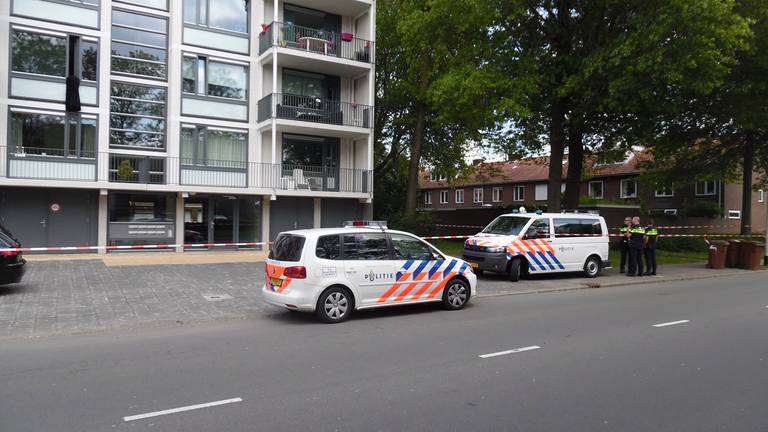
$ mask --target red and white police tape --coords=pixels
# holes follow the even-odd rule
[[[465,225],[461,225],[441,224],[435,224],[436,227],[451,228],[472,228],[481,229],[485,227],[483,226]]]
[[[123,245],[101,246],[81,246],[59,247],[32,247],[10,248],[0,248],[0,252],[45,252],[58,251],[62,252],[75,251],[98,250],[125,250],[148,249],[168,249],[180,247],[189,248],[216,247],[251,246],[261,246],[267,244],[263,242],[241,242],[239,243],[214,243],[174,244],[138,245]]]

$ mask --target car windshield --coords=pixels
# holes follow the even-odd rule
[[[280,261],[291,261],[295,262],[300,260],[303,247],[305,242],[305,238],[301,236],[286,234],[280,234],[275,241],[269,254],[268,258]]]
[[[488,234],[511,235],[518,235],[530,219],[529,217],[513,216],[503,216],[497,218],[486,227],[482,232]]]

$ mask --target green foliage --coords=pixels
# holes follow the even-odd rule
[[[687,252],[704,251],[708,250],[708,246],[702,237],[662,237],[657,240],[657,249],[672,252]]]
[[[684,203],[680,211],[681,216],[688,217],[718,218],[723,216],[723,209],[716,202],[707,200],[697,200]]]
[[[422,236],[426,236],[434,233],[434,225],[438,222],[434,215],[428,212],[418,212],[414,215],[407,215],[404,213],[400,213],[394,216],[388,223],[389,228],[410,232]]]

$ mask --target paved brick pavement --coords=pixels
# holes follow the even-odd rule
[[[22,284],[0,286],[0,338],[40,336],[86,332],[117,328],[123,328],[226,319],[240,319],[283,311],[262,302],[260,290],[264,275],[262,263],[249,262],[178,265],[137,265],[133,262],[123,266],[109,266],[99,259],[33,261],[28,263],[28,272]],[[628,278],[611,269],[597,279],[586,279],[577,274],[536,276],[514,283],[507,281],[504,275],[486,275],[479,279],[478,291],[480,296],[516,294],[587,288],[587,284],[605,287],[637,283],[647,283],[723,276],[733,277],[751,272],[737,269],[707,270],[700,264],[665,266],[658,277]],[[216,301],[206,300],[206,294],[232,297]],[[732,283],[727,277],[722,279],[724,284]]]

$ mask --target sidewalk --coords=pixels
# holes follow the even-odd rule
[[[23,284],[0,286],[0,338],[30,337],[89,332],[111,329],[171,325],[218,320],[244,319],[283,311],[262,302],[260,291],[264,275],[264,264],[257,261],[259,253],[241,252],[195,253],[178,254],[118,254],[103,256],[92,255],[87,259],[83,256],[67,260],[36,256],[30,259]],[[702,264],[665,266],[658,277],[628,278],[612,269],[594,280],[572,275],[534,276],[516,283],[509,282],[503,275],[489,275],[481,277],[478,284],[479,297],[533,293],[635,284],[644,284],[680,280],[730,276],[754,273],[740,269],[715,270],[704,269]],[[183,257],[188,264],[168,264]],[[236,259],[246,262],[209,262]]]

